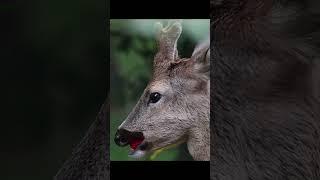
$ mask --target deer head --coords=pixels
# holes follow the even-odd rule
[[[182,31],[181,21],[177,20],[173,21],[169,21],[167,26],[163,27],[159,22],[157,25],[157,39],[158,51],[154,57],[153,76],[136,105],[128,116],[118,128],[115,138],[115,142],[120,146],[131,145],[130,157],[140,158],[149,152],[176,144],[187,142],[189,152],[195,160],[210,160],[209,109],[210,104],[209,95],[210,84],[209,69],[209,58],[210,54],[209,47],[209,41],[195,48],[194,52],[190,58],[180,58],[178,54],[177,43]]]

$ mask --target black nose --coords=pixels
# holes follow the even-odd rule
[[[116,130],[118,131],[116,132],[114,140],[117,145],[120,146],[125,146],[129,144],[129,138],[130,132],[124,129],[118,129],[120,130]]]

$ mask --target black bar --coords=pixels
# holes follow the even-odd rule
[[[128,1],[110,0],[110,14],[112,19],[176,19],[174,18],[183,19],[209,19],[209,14],[210,6],[209,1],[203,0],[205,1],[196,1],[198,2],[190,1],[167,0],[155,1]]]
[[[154,179],[161,179],[165,180],[167,179],[171,179],[176,176],[179,179],[185,178],[189,179],[195,177],[195,179],[203,180],[210,179],[210,161],[111,161],[111,180],[123,179],[128,178],[136,180],[149,179],[147,180]]]

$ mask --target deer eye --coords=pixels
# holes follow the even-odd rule
[[[151,93],[149,97],[149,103],[155,103],[159,101],[162,95],[160,93],[156,92],[152,93]]]

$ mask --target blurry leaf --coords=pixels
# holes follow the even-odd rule
[[[149,77],[150,73],[149,67],[146,67],[144,62],[143,57],[142,57],[134,51],[130,49],[128,53],[120,52],[118,58],[117,58],[119,62],[120,68],[120,74],[125,77],[130,81],[133,82],[140,78],[141,77]]]
[[[110,31],[121,31],[125,30],[127,26],[127,22],[129,21],[125,20],[117,20],[111,19],[110,22]]]
[[[136,48],[134,49],[138,51],[143,50],[143,44],[139,39],[135,38],[134,38],[132,43],[134,48]]]

